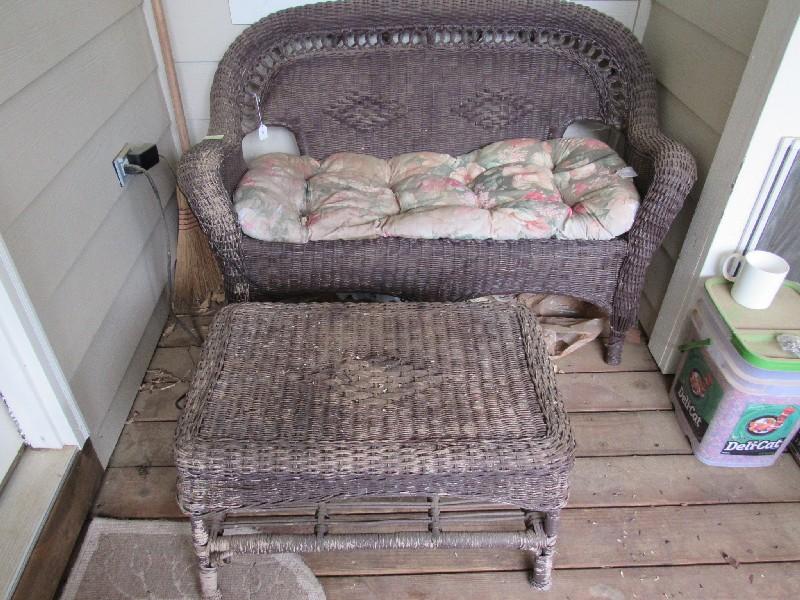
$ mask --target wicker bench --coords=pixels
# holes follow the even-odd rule
[[[695,162],[689,152],[658,129],[656,80],[640,43],[622,24],[590,8],[556,0],[345,0],[306,5],[272,14],[246,29],[230,46],[218,66],[211,92],[209,136],[182,157],[178,180],[221,266],[228,300],[239,302],[343,291],[391,294],[414,300],[453,301],[487,295],[526,292],[567,294],[592,303],[610,314],[607,362],[619,364],[626,331],[635,325],[647,268],[696,178]],[[642,203],[630,232],[612,240],[467,240],[384,238],[368,240],[328,240],[297,244],[256,240],[244,235],[233,210],[232,195],[245,170],[241,140],[260,125],[256,98],[267,124],[285,126],[295,134],[301,152],[320,159],[344,150],[387,158],[415,150],[462,154],[495,141],[524,137],[559,138],[576,119],[603,122],[625,139],[619,152],[636,171]]]
[[[191,520],[205,598],[218,598],[217,565],[232,553],[318,552],[330,550],[441,549],[518,549],[530,552],[533,587],[548,588],[559,512],[566,503],[574,442],[536,322],[524,307],[496,303],[288,304],[241,303],[224,307],[213,323],[177,428],[175,451],[180,505]]]

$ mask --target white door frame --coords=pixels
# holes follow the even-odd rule
[[[0,409],[0,490],[1,490],[9,473],[17,461],[23,448],[23,441],[14,422],[4,404]]]
[[[704,278],[718,273],[720,259],[739,248],[758,199],[761,187],[765,185],[773,158],[784,136],[800,136],[800,114],[797,109],[800,87],[797,75],[800,70],[800,4],[797,0],[770,0],[766,10],[682,249],[650,338],[649,347],[661,370],[666,373],[674,372],[678,357],[677,347],[683,340],[689,313],[697,301]]]
[[[26,444],[35,448],[61,448],[65,446],[82,446],[88,437],[88,429],[63,372],[44,331],[2,236],[0,236],[0,390]]]

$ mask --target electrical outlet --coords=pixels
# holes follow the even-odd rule
[[[128,175],[125,171],[125,167],[129,162],[127,155],[130,149],[129,145],[126,144],[115,157],[113,161],[113,166],[121,187],[125,186],[128,176]]]

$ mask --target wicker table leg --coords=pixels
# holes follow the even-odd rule
[[[226,523],[222,535],[225,513],[211,513],[191,516],[194,543],[199,562],[200,582],[204,600],[221,600],[222,596],[218,588],[217,569],[220,562],[235,554],[308,553],[313,552],[370,550],[453,549],[513,549],[526,551],[532,559],[532,569],[528,580],[534,588],[543,590],[550,589],[559,510],[547,512],[523,509],[524,530],[506,531],[442,531],[442,521],[463,519],[471,511],[458,511],[456,519],[452,514],[443,518],[438,495],[428,498],[427,512],[428,530],[375,533],[329,533],[327,525],[329,516],[327,503],[318,504],[314,520],[304,521],[314,526],[313,533],[278,534],[268,533],[254,521]],[[265,516],[264,524],[268,530],[269,518]],[[367,519],[364,523],[376,523]],[[347,521],[351,525],[356,521]],[[474,513],[479,516],[485,513]]]
[[[211,557],[209,548],[210,532],[205,520],[201,517],[193,516],[191,520],[193,542],[198,559],[199,577],[201,592],[203,600],[222,600],[222,596],[218,586],[217,564]]]
[[[531,550],[533,562],[533,568],[529,578],[530,584],[535,588],[541,590],[549,590],[552,584],[552,569],[560,512],[559,510],[545,512],[541,519],[534,513],[527,513],[526,518],[526,527],[546,536],[546,544],[538,550]]]
[[[533,570],[530,576],[530,584],[535,588],[541,590],[549,590],[552,584],[552,569],[554,550],[551,548],[545,548],[541,553],[534,555],[534,565]]]
[[[544,531],[546,536],[551,537],[555,537],[557,536],[560,517],[560,511],[550,511],[545,513],[544,518]]]

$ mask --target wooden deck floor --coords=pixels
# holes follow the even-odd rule
[[[564,510],[552,592],[534,593],[526,582],[527,559],[520,552],[435,551],[332,553],[304,557],[321,580],[330,600],[436,599],[443,600],[514,600],[518,598],[599,599],[789,599],[800,589],[800,467],[786,455],[772,469],[714,469],[698,463],[678,427],[667,395],[667,385],[644,345],[634,336],[628,341],[622,366],[611,368],[603,362],[599,342],[559,361],[559,380],[578,444],[569,508]],[[93,511],[95,515],[117,518],[182,519],[175,502],[175,471],[171,447],[175,422],[198,351],[184,332],[168,327],[154,356],[149,371],[114,454]],[[209,317],[199,317],[197,325],[203,330]]]

